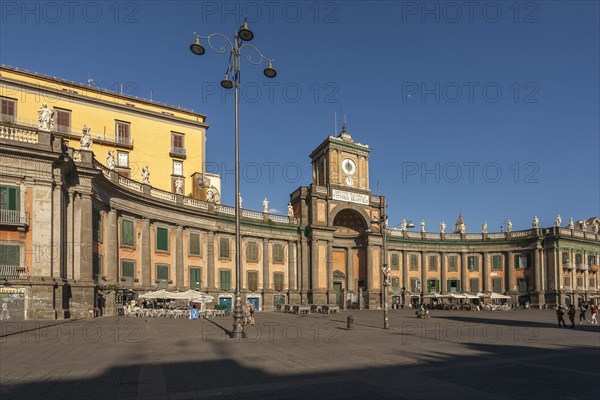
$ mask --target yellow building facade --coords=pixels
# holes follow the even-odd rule
[[[159,189],[175,193],[176,180],[183,179],[183,195],[194,195],[193,175],[205,173],[207,123],[204,115],[188,110],[109,91],[5,66],[0,66],[0,122],[31,128],[41,128],[40,111],[47,108],[49,117],[47,129],[65,140],[68,147],[79,149],[84,127],[88,128],[93,144],[91,149],[95,158],[106,165],[111,150],[115,164],[115,170],[124,177],[139,181],[143,181],[142,168],[148,167],[150,184]]]

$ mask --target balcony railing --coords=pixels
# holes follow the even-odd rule
[[[172,147],[170,151],[170,155],[173,156],[185,157],[186,155],[186,150],[187,149],[183,148]]]
[[[575,268],[574,264],[573,264],[569,262],[565,262],[567,263],[563,263],[563,269],[571,270]]]
[[[583,264],[579,263],[581,264],[576,264],[576,270],[580,271],[584,271],[588,269],[587,265],[585,264]]]
[[[6,224],[23,225],[29,225],[29,212],[22,212],[18,210],[0,210],[0,223]]]
[[[0,265],[0,279],[27,279],[30,277],[29,272],[25,266]]]

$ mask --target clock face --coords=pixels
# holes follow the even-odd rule
[[[349,177],[347,177],[346,180],[346,184],[349,186],[353,185],[353,179]]]
[[[351,159],[347,158],[342,161],[342,169],[346,174],[350,175],[354,174],[356,170],[356,166],[354,162]]]

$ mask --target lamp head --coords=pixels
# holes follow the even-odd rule
[[[192,52],[193,53],[197,55],[201,55],[205,54],[205,49],[200,43],[200,39],[197,35],[195,43],[194,42],[191,46],[190,44],[190,49]]]
[[[268,78],[272,78],[276,77],[277,73],[275,69],[273,68],[272,63],[270,60],[268,67],[264,70],[264,75]]]
[[[247,42],[252,40],[254,36],[253,32],[250,30],[246,21],[245,20],[243,24],[240,28],[238,32],[238,37],[242,40]]]
[[[224,79],[220,82],[220,85],[225,89],[229,89],[233,88],[233,82],[228,78],[228,74],[226,74]]]

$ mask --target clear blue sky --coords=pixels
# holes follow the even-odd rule
[[[245,208],[262,209],[262,198],[269,197],[271,207],[284,212],[290,195],[298,186],[311,184],[309,153],[334,131],[334,113],[338,113],[338,130],[344,115],[353,138],[372,147],[370,169],[372,193],[386,195],[391,226],[404,219],[426,221],[428,231],[438,231],[441,219],[452,227],[461,209],[469,232],[478,232],[484,220],[494,232],[510,218],[514,229],[527,229],[536,214],[544,227],[552,224],[556,214],[577,220],[600,214],[599,71],[599,5],[597,1],[460,2],[294,1],[289,2],[147,1],[51,2],[7,2],[1,2],[0,63],[84,83],[90,72],[98,86],[115,90],[122,81],[130,94],[163,102],[193,109],[208,116],[208,169],[223,174],[224,203],[233,204],[233,96],[217,89],[226,69],[227,56],[209,52],[202,58],[189,53],[193,32],[234,34],[246,13],[256,37],[252,43],[274,61],[279,74],[275,80],[266,81],[261,68],[244,62],[242,69],[243,88],[240,115],[242,176],[241,189]]]

